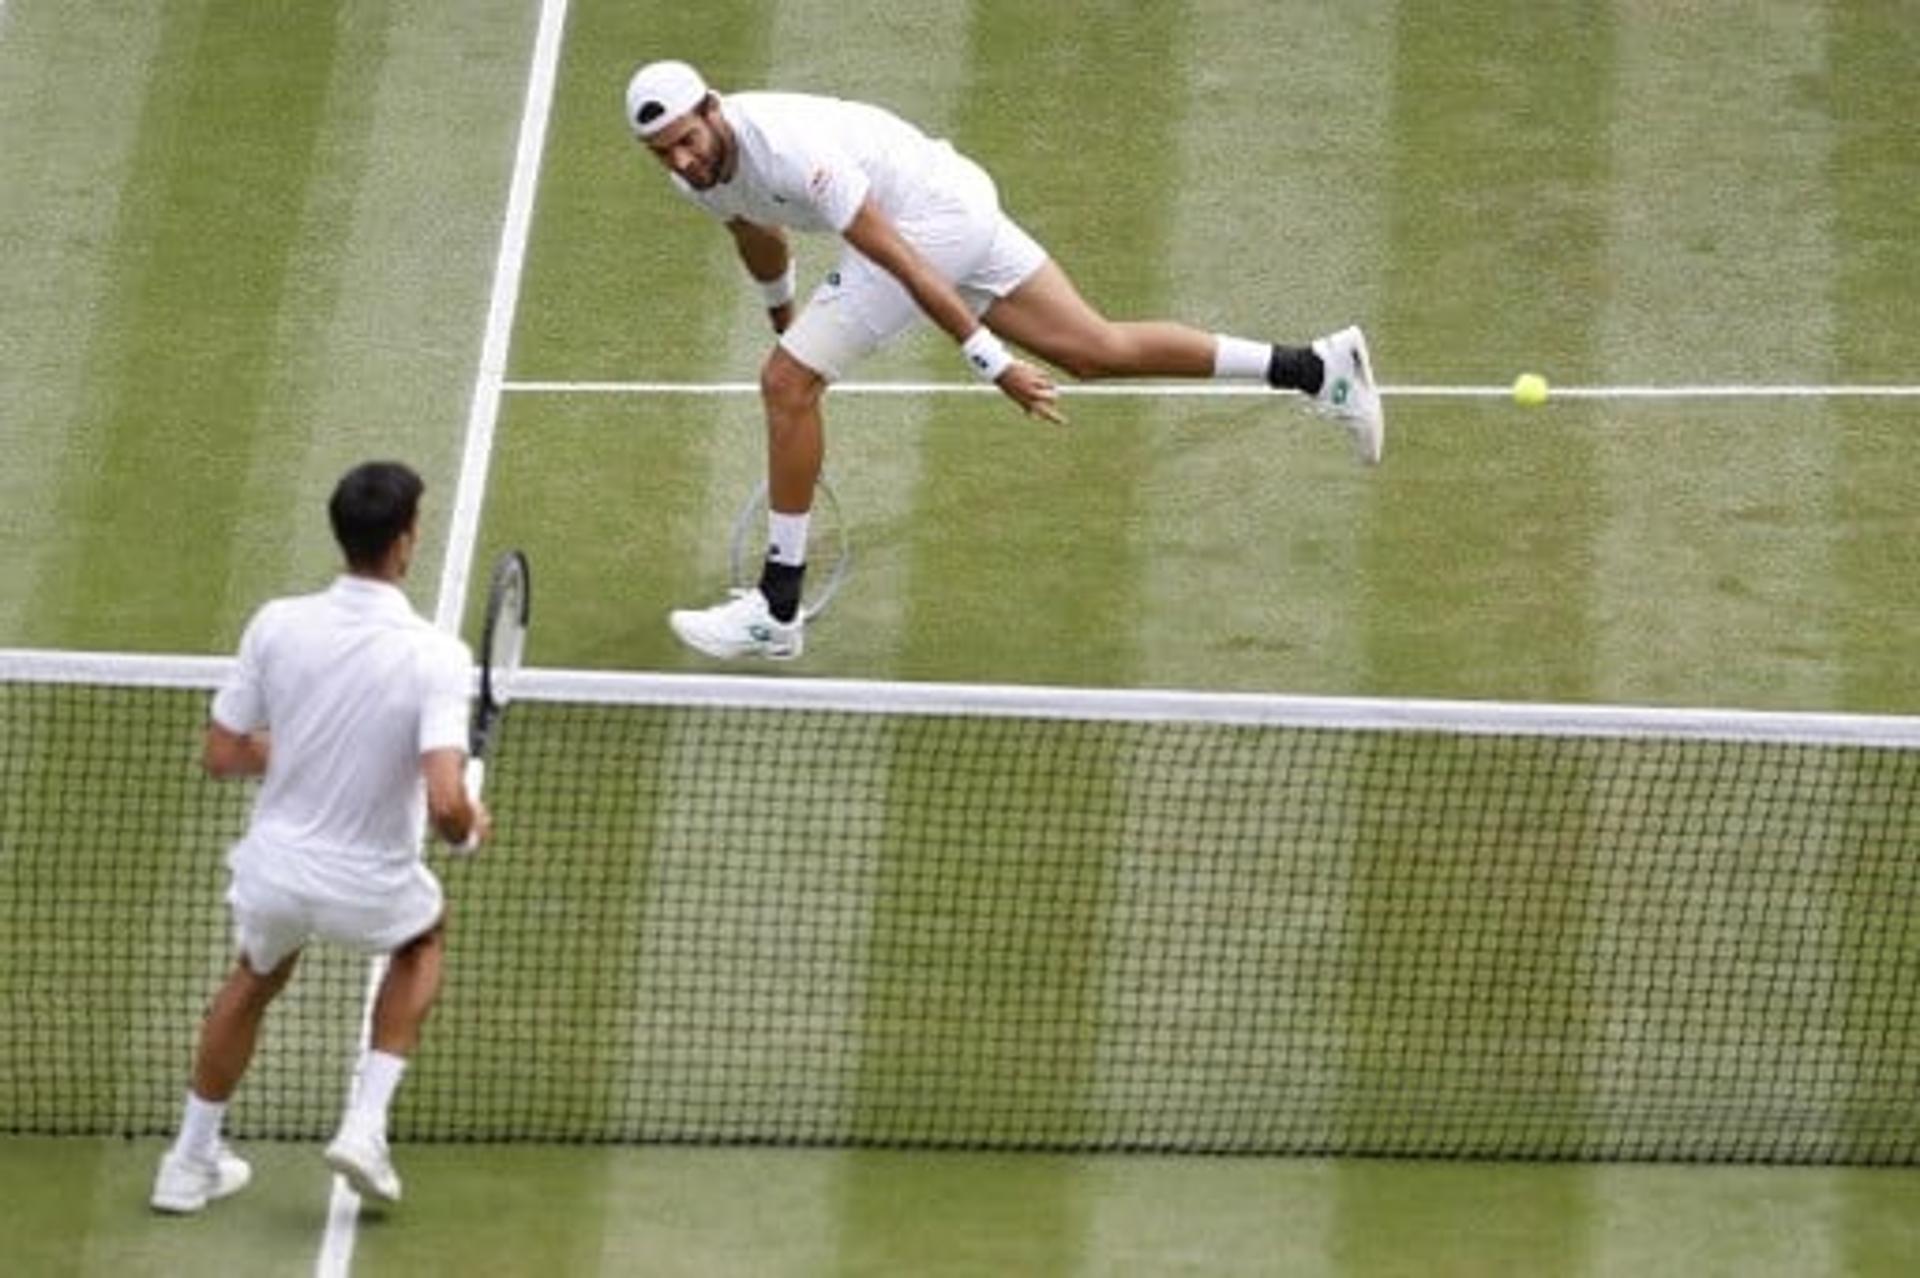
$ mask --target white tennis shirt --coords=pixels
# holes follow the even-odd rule
[[[237,734],[267,729],[271,739],[267,770],[246,835],[230,854],[229,863],[293,890],[360,898],[403,880],[417,860],[425,830],[426,795],[419,757],[432,749],[466,747],[472,664],[467,645],[421,618],[397,585],[345,574],[323,592],[274,600],[257,610],[244,631],[235,670],[213,699],[212,718]]]
[[[843,233],[866,197],[893,221],[910,220],[922,207],[938,199],[959,159],[949,142],[932,139],[896,115],[873,105],[820,96],[772,92],[743,92],[722,96],[719,107],[737,139],[738,152],[734,176],[706,191],[695,190],[676,175],[668,175],[681,193],[723,222],[737,218],[765,226],[780,226],[803,232]]]

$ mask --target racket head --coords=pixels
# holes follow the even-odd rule
[[[853,555],[840,502],[831,483],[824,474],[817,480],[808,541],[808,569],[801,604],[802,619],[810,622],[822,616],[845,583],[852,569]],[[729,539],[729,573],[731,589],[744,592],[757,586],[765,556],[769,488],[763,479],[744,501],[734,519]]]
[[[492,571],[481,639],[480,694],[475,710],[470,755],[483,758],[490,739],[492,727],[512,697],[514,681],[523,661],[531,611],[530,567],[524,553],[516,549],[505,552],[496,561]]]

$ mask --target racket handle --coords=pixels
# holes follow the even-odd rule
[[[464,772],[464,782],[467,794],[471,800],[477,803],[484,787],[486,768],[486,760],[481,757],[476,756],[468,758]],[[474,852],[479,846],[477,831],[472,831],[454,850],[465,855]]]

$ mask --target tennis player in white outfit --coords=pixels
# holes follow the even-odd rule
[[[769,552],[759,586],[711,608],[672,612],[669,623],[684,643],[715,657],[793,658],[802,652],[804,616],[799,608],[811,507],[824,449],[821,404],[828,385],[924,315],[958,342],[969,366],[1030,414],[1058,422],[1056,387],[1047,372],[1009,353],[1003,339],[1080,379],[1157,376],[1258,380],[1303,393],[1351,434],[1359,459],[1371,465],[1381,457],[1385,426],[1365,338],[1355,326],[1296,348],[1216,334],[1168,321],[1116,322],[1095,311],[1041,246],[1001,210],[993,179],[976,163],[882,108],[826,97],[765,91],[719,95],[685,62],[663,61],[642,66],[629,80],[625,98],[627,125],[668,171],[677,190],[728,227],[748,274],[757,282],[779,339],[760,372],[769,443]],[[845,246],[838,262],[798,313],[786,231],[837,234]]]
[[[247,831],[227,856],[238,959],[206,1012],[178,1138],[161,1160],[150,1202],[160,1212],[191,1213],[246,1186],[251,1170],[220,1138],[227,1104],[249,1065],[266,1008],[289,980],[303,946],[317,939],[391,957],[373,1011],[370,1047],[327,1161],[373,1203],[398,1201],[402,1192],[387,1146],[387,1110],[441,983],[444,905],[441,885],[420,858],[425,824],[456,846],[489,834],[490,816],[463,786],[472,666],[466,645],[419,617],[400,588],[417,545],[421,478],[398,462],[360,465],[340,479],[328,510],[348,568],[326,591],[266,603],[247,624],[234,670],[214,698],[203,744],[203,764],[217,778],[264,776]]]

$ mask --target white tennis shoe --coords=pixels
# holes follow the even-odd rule
[[[735,591],[729,601],[704,609],[671,611],[669,623],[679,640],[698,651],[724,661],[752,656],[770,660],[789,660],[801,656],[804,644],[804,614],[799,614],[790,622],[780,622],[772,616],[765,595],[757,588]]]
[[[1368,465],[1378,464],[1382,457],[1385,433],[1383,408],[1373,375],[1373,368],[1364,334],[1357,325],[1312,341],[1312,350],[1321,357],[1325,370],[1324,382],[1314,404],[1318,412],[1342,424],[1351,436],[1358,459]]]
[[[152,1209],[173,1214],[191,1214],[199,1212],[210,1202],[237,1193],[251,1181],[251,1166],[221,1141],[212,1160],[168,1151],[161,1160],[150,1199]]]
[[[345,1177],[356,1193],[376,1204],[398,1204],[402,1195],[401,1180],[392,1164],[387,1140],[376,1124],[356,1114],[349,1114],[343,1121],[337,1135],[324,1154],[327,1164],[336,1172]]]

